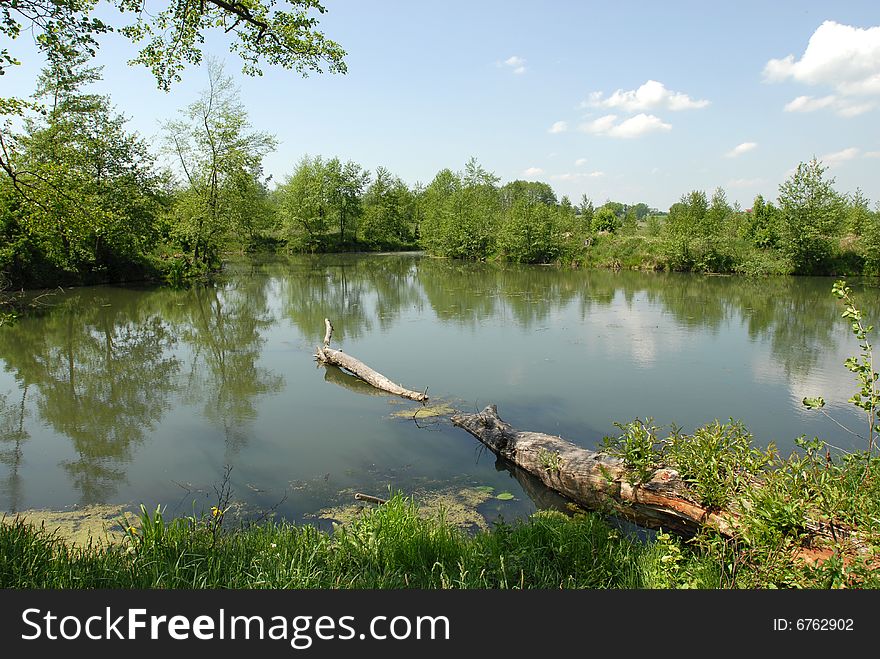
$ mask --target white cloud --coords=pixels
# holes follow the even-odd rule
[[[586,164],[588,159],[584,158],[578,158],[574,163],[575,167],[580,167]]]
[[[864,153],[864,157],[869,158],[880,158],[880,151],[869,151]]]
[[[824,155],[820,159],[823,164],[832,167],[838,165],[843,162],[856,158],[859,153],[859,149],[855,147],[851,147],[842,150]]]
[[[525,73],[526,69],[525,65],[526,61],[524,58],[514,55],[503,61],[503,64],[508,67],[512,69],[514,74],[518,74],[519,75]]]
[[[751,188],[760,186],[765,181],[761,178],[752,178],[750,179],[744,178],[734,179],[727,182],[726,187],[731,188]]]
[[[595,134],[603,134],[608,132],[614,125],[617,119],[617,115],[610,114],[580,125],[579,129],[584,132]]]
[[[549,133],[556,134],[566,132],[568,129],[568,125],[566,121],[556,121],[548,130]]]
[[[829,95],[817,98],[803,95],[797,97],[784,106],[785,112],[811,112],[823,109],[832,109],[840,115],[846,117],[856,116],[877,107],[875,102],[857,102],[834,95]]]
[[[756,142],[745,142],[738,145],[730,151],[726,153],[726,157],[733,158],[748,152],[754,149],[758,146]]]
[[[801,58],[796,60],[792,53],[781,59],[771,59],[766,64],[763,73],[764,79],[769,82],[781,82],[790,79],[806,85],[831,87],[836,94],[815,98],[804,96],[798,97],[785,106],[786,111],[811,111],[828,108],[845,117],[856,116],[877,107],[877,103],[863,99],[880,96],[880,26],[861,28],[840,24],[834,21],[825,21],[813,33]]]
[[[672,126],[653,115],[648,115],[641,113],[621,123],[610,128],[607,133],[609,136],[629,139],[639,137],[646,134],[654,132],[666,132],[671,130]]]
[[[664,84],[654,80],[649,80],[635,90],[626,91],[619,89],[607,98],[603,98],[604,94],[600,92],[593,92],[582,105],[595,107],[618,108],[624,111],[633,113],[646,110],[656,110],[663,109],[674,111],[705,108],[711,103],[707,100],[694,100],[686,94],[667,89]]]
[[[543,173],[543,169],[536,167],[530,167],[523,171],[523,174],[525,177],[530,178],[535,177]]]
[[[579,125],[580,130],[588,133],[626,139],[635,138],[653,132],[665,132],[671,130],[672,126],[664,122],[658,117],[641,113],[617,124],[617,115],[606,115],[595,120]]]
[[[571,173],[556,174],[549,177],[553,180],[562,181],[571,181],[589,178],[597,178],[602,177],[606,174],[599,170],[588,173],[583,172]]]

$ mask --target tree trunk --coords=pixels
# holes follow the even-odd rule
[[[495,453],[535,476],[545,485],[590,510],[604,510],[648,528],[662,528],[685,536],[694,534],[703,526],[712,526],[724,535],[730,535],[736,524],[735,515],[729,512],[711,511],[690,499],[678,472],[665,468],[656,470],[646,483],[632,484],[627,478],[632,475],[621,459],[579,447],[559,437],[536,432],[518,431],[500,418],[494,405],[489,405],[481,413],[454,415],[451,420],[457,426],[467,430]]]
[[[428,400],[426,392],[420,392],[409,390],[395,383],[357,359],[338,350],[329,347],[332,336],[333,327],[328,318],[324,320],[326,329],[323,347],[317,347],[315,357],[322,363],[334,365],[351,373],[376,388],[402,397],[421,402]]]

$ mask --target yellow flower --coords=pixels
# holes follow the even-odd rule
[[[129,526],[127,530],[128,530],[129,533],[133,535],[137,535],[138,534],[138,530],[137,528],[133,526]]]
[[[220,508],[216,506],[212,506],[211,511],[212,516],[216,518],[222,514],[222,512]]]

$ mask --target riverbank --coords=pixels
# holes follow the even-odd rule
[[[661,532],[649,541],[641,541],[615,527],[596,514],[579,512],[569,516],[557,511],[541,511],[526,519],[470,534],[439,517],[425,518],[410,500],[398,494],[388,502],[327,533],[309,525],[268,522],[226,530],[219,527],[216,511],[202,519],[184,518],[168,521],[155,514],[146,514],[138,524],[114,530],[123,540],[113,543],[73,544],[47,526],[36,526],[21,519],[6,519],[0,527],[0,588],[25,589],[215,589],[663,589],[880,587],[880,576],[870,571],[853,572],[852,579],[838,578],[847,571],[833,558],[821,564],[792,560],[757,563],[752,559],[766,548],[732,544],[726,553],[713,548],[710,537],[692,543]]]

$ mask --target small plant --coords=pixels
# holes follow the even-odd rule
[[[852,332],[860,342],[861,354],[857,357],[850,357],[845,360],[844,365],[856,375],[861,387],[848,401],[865,411],[867,419],[867,452],[869,456],[873,454],[880,415],[880,390],[877,385],[879,374],[874,370],[873,347],[868,338],[869,333],[873,331],[873,325],[864,325],[862,313],[856,305],[851,289],[844,280],[837,280],[832,287],[832,293],[844,303],[843,318],[850,321]],[[822,410],[825,404],[823,397],[803,398],[803,404],[810,409]]]
[[[732,420],[724,425],[717,421],[697,429],[690,435],[682,434],[677,428],[664,442],[664,453],[669,463],[680,471],[683,480],[688,483],[704,506],[722,508],[751,485],[771,459],[772,448],[763,453],[752,447],[752,437],[741,423]]]
[[[625,424],[615,423],[615,426],[622,430],[623,434],[615,438],[606,436],[603,440],[602,450],[607,454],[621,458],[624,462],[633,472],[633,484],[638,484],[646,482],[658,466],[659,452],[655,450],[660,446],[656,434],[658,430],[653,424],[653,419],[649,419],[644,422],[638,419]]]
[[[560,453],[551,451],[541,448],[539,451],[538,458],[542,468],[549,472],[559,472],[564,462]]]

